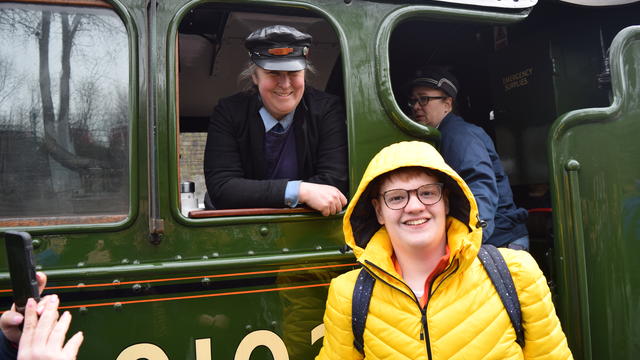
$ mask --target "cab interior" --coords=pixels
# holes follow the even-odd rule
[[[531,252],[540,263],[546,275],[550,275],[552,265],[553,235],[553,207],[549,191],[548,137],[550,127],[558,116],[575,109],[610,106],[610,89],[609,48],[614,37],[620,30],[637,22],[634,14],[640,13],[640,3],[612,7],[587,7],[552,1],[540,1],[524,21],[509,26],[439,21],[416,16],[399,24],[392,33],[389,48],[389,57],[392,87],[398,106],[409,116],[406,85],[415,70],[425,65],[444,66],[457,77],[460,87],[457,99],[457,113],[467,121],[483,128],[493,140],[511,184],[516,205],[529,211],[528,227],[531,241]]]
[[[262,27],[274,24],[282,24],[292,26],[302,31],[312,34],[313,38],[309,59],[315,71],[307,74],[306,84],[344,98],[341,72],[340,45],[334,30],[327,21],[317,15],[303,9],[284,7],[234,7],[227,5],[206,3],[192,9],[183,18],[178,29],[178,103],[180,166],[180,182],[191,181],[195,182],[196,194],[200,208],[205,208],[206,187],[202,167],[209,118],[220,99],[234,94],[246,88],[247,84],[239,83],[238,76],[248,64],[247,50],[244,46],[244,40],[249,33]],[[239,212],[216,210],[196,215],[206,217],[233,215]],[[257,212],[240,212],[245,215]]]

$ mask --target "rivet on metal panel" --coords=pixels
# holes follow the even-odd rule
[[[78,288],[82,288],[86,285],[85,284],[81,282],[76,285]]]
[[[213,258],[216,258],[220,256],[218,252],[213,252],[212,255]]]
[[[252,325],[247,325],[246,324],[245,329],[247,333],[252,331],[253,328]]]
[[[276,322],[275,320],[271,322],[271,326],[274,330],[276,328],[278,324],[277,321]]]
[[[322,250],[322,246],[319,245],[314,248],[319,251]]]
[[[130,262],[128,258],[125,258],[121,260],[121,264],[125,265],[128,264],[130,263],[128,262]]]
[[[210,258],[206,255],[203,255],[202,258],[202,260],[207,260]]]
[[[140,261],[136,259],[132,261],[132,264],[136,265],[140,264]]]
[[[78,262],[77,265],[77,267],[84,267],[85,265],[85,263],[83,262]]]
[[[33,249],[38,249],[41,245],[41,241],[38,239],[33,239],[32,242]]]
[[[269,233],[269,228],[267,226],[264,226],[260,227],[259,231],[262,236],[267,236]]]
[[[133,292],[138,293],[142,291],[142,285],[140,284],[134,284],[132,287]]]
[[[209,286],[211,283],[211,279],[207,277],[203,277],[201,281],[204,286]]]
[[[577,160],[573,159],[572,159],[566,162],[565,169],[569,171],[575,171],[579,170],[581,166],[579,162]]]
[[[79,313],[83,315],[88,313],[88,308],[83,306],[78,309]]]
[[[182,260],[182,256],[181,255],[177,255],[173,258],[177,261],[178,261]]]
[[[116,279],[112,281],[112,284],[118,286],[120,285],[120,280]]]
[[[284,253],[288,253],[290,251],[288,247],[287,249],[286,247],[282,249],[283,254]]]
[[[256,253],[252,250],[250,250],[246,253],[250,256],[256,255],[254,254]]]
[[[122,310],[123,305],[119,302],[116,302],[113,306],[116,311],[118,311]]]

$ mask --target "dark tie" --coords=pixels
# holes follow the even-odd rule
[[[282,134],[286,131],[285,130],[281,123],[278,122],[275,126],[274,126],[268,131],[277,134]]]

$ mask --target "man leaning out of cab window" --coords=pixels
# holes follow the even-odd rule
[[[210,120],[204,162],[204,167],[207,189],[213,205],[217,209],[264,207],[295,207],[302,204],[319,211],[326,216],[338,213],[346,205],[347,177],[347,159],[346,126],[343,109],[338,98],[305,85],[305,76],[309,66],[307,58],[312,37],[292,27],[281,25],[273,25],[254,31],[246,38],[245,45],[250,55],[250,64],[243,73],[252,79],[251,89],[220,100]]]

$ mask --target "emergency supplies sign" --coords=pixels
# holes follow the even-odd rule
[[[525,70],[506,75],[502,77],[502,83],[504,87],[504,91],[507,92],[513,89],[525,86],[530,83],[530,78],[533,72],[533,68],[530,67]]]

